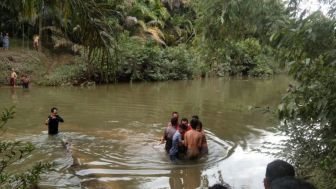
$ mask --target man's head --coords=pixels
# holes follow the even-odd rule
[[[287,162],[282,160],[275,160],[267,165],[266,172],[264,180],[264,185],[265,189],[269,189],[271,184],[273,180],[284,177],[294,177],[295,175],[295,171],[293,166]]]
[[[200,132],[202,131],[202,122],[200,120],[197,126],[196,130]]]
[[[313,185],[309,183],[293,177],[284,177],[274,180],[271,184],[270,189],[316,189]]]
[[[212,186],[207,189],[230,189],[230,186],[226,185],[228,184],[224,185],[220,184],[216,184]]]
[[[199,116],[198,115],[194,115],[193,114],[192,119],[196,119],[199,120]]]
[[[185,124],[181,124],[179,127],[179,132],[182,133],[186,131],[187,131],[187,125]]]
[[[171,120],[171,125],[174,127],[176,127],[178,123],[178,118],[176,117],[172,117]]]
[[[172,117],[177,117],[178,119],[179,115],[178,112],[172,112]]]
[[[53,115],[57,115],[57,109],[58,108],[54,107],[52,109],[51,107],[51,112]]]
[[[186,118],[182,118],[181,120],[181,124],[189,125],[188,124],[188,119]]]
[[[190,124],[193,130],[197,130],[196,129],[199,124],[199,123],[198,119],[194,119],[194,117],[190,122]]]

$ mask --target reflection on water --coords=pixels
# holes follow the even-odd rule
[[[6,135],[1,137],[34,142],[37,148],[32,156],[26,159],[20,169],[28,168],[33,162],[42,160],[51,162],[55,162],[55,169],[43,177],[41,184],[43,188],[180,188],[196,188],[225,182],[231,184],[235,188],[262,188],[262,181],[266,164],[271,161],[271,157],[257,151],[270,136],[273,140],[274,135],[271,131],[277,123],[270,114],[264,114],[259,111],[251,111],[249,107],[263,107],[267,106],[274,108],[279,102],[280,96],[285,90],[289,82],[288,78],[281,76],[269,80],[216,79],[156,83],[122,84],[96,87],[92,88],[32,88],[27,90],[0,87],[0,108],[16,105],[17,109],[16,118],[10,122]],[[172,111],[178,111],[182,117],[190,118],[193,114],[198,114],[204,125],[209,147],[209,155],[193,162],[182,161],[176,164],[171,163],[158,139],[159,139]],[[65,119],[65,123],[60,125],[60,134],[55,137],[48,137],[46,133],[47,127],[43,124],[52,106],[58,107],[60,115]],[[70,141],[71,145],[71,151],[65,149],[62,140]]]

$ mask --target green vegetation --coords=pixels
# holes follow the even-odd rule
[[[17,50],[19,51],[15,51],[1,52],[0,61],[0,84],[5,84],[9,83],[9,74],[11,73],[11,69],[14,68],[19,75],[20,76],[24,74],[26,74],[30,76],[32,80],[37,81],[43,80],[44,77],[47,71],[46,63],[42,63],[48,58],[46,56],[37,52],[33,51],[29,51]]]
[[[70,53],[77,55],[72,65],[64,64],[64,68],[55,68],[36,83],[47,85],[77,84],[82,82],[93,81],[100,83],[109,83],[119,81],[151,81],[185,79],[211,74],[220,76],[229,75],[247,75],[260,77],[269,76],[279,71],[279,64],[275,58],[275,52],[268,40],[273,30],[277,19],[288,18],[284,4],[279,1],[256,1],[251,0],[246,4],[242,2],[230,1],[226,2],[216,1],[206,4],[202,1],[171,1],[151,0],[111,1],[107,0],[99,1],[92,0],[86,1],[69,0],[57,2],[36,0],[23,1],[19,0],[5,0],[0,5],[0,10],[6,14],[0,18],[2,22],[0,29],[4,31],[12,31],[12,35],[22,38],[22,47],[26,47],[30,43],[33,36],[39,33],[42,45],[39,50],[49,54]],[[244,19],[247,14],[252,14],[251,19]],[[216,7],[223,8],[220,12]],[[260,4],[264,9],[260,9]]]
[[[49,169],[51,166],[50,164],[40,163],[42,162],[37,163],[29,170],[22,172],[13,171],[13,166],[17,163],[29,157],[29,156],[34,149],[34,146],[30,143],[23,143],[19,141],[12,141],[2,140],[0,143],[0,188],[7,188],[22,189],[34,187],[36,186],[40,177],[40,174]],[[3,134],[5,124],[7,123],[9,119],[13,119],[15,112],[13,106],[12,108],[6,109],[2,114],[0,122],[0,128]]]
[[[285,120],[282,130],[291,138],[287,142],[287,149],[283,155],[292,161],[299,168],[301,176],[305,176],[315,183],[320,188],[334,188],[336,185],[336,165],[335,161],[336,157],[336,97],[335,93],[336,89],[336,55],[335,51],[336,47],[336,20],[328,18],[320,12],[315,12],[282,29],[279,33],[275,34],[275,38],[282,47],[287,49],[288,54],[284,58],[291,61],[290,74],[297,80],[297,85],[290,88],[288,94],[284,96],[283,102],[280,106],[280,117]]]

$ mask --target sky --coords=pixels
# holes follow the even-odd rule
[[[326,16],[328,11],[328,6],[324,4],[322,4],[317,0],[302,0],[300,7],[302,9],[306,9],[310,11],[311,12],[315,12],[313,11],[321,10]]]

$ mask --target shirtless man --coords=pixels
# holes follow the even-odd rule
[[[23,75],[21,78],[21,83],[23,88],[29,88],[29,84],[30,80],[27,75]]]
[[[16,86],[16,83],[17,75],[13,67],[10,79],[10,85],[14,87]]]
[[[34,35],[33,40],[33,46],[36,51],[38,51],[39,47],[39,35]]]
[[[196,130],[202,134],[202,146],[200,150],[201,154],[208,154],[208,147],[206,138],[204,130],[202,128],[202,123],[200,120]]]
[[[185,139],[184,144],[187,148],[187,158],[190,159],[197,159],[200,153],[199,149],[202,147],[202,135],[200,132],[196,131],[197,126],[199,125],[199,121],[196,119],[192,119],[190,122],[192,128],[193,129],[185,133]]]

